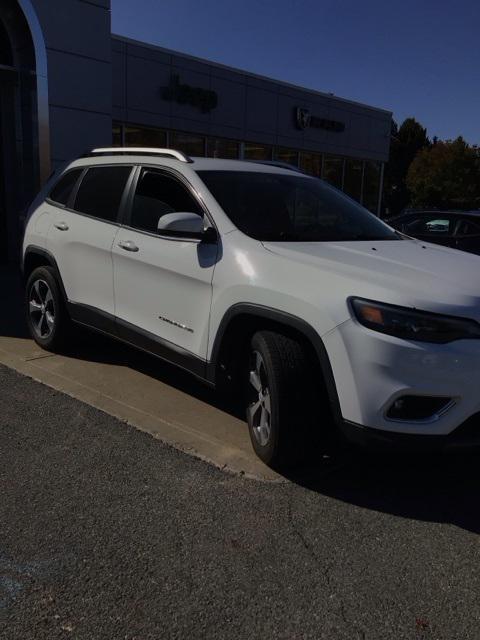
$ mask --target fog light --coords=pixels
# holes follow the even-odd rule
[[[443,411],[452,403],[452,399],[448,397],[416,396],[402,396],[394,401],[390,407],[386,415],[387,419],[396,420],[411,421],[426,420],[435,416]]]

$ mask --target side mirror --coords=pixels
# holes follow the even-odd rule
[[[198,239],[207,244],[213,244],[217,242],[218,236],[216,229],[213,227],[204,228],[204,218],[196,214],[188,212],[176,212],[162,215],[159,220],[157,228],[159,233],[176,237]]]
[[[217,230],[213,227],[210,226],[205,229],[201,237],[202,243],[205,244],[216,244],[218,240],[218,235]]]
[[[157,228],[160,233],[164,232],[168,234],[177,235],[182,235],[196,237],[201,235],[204,229],[204,222],[203,217],[193,213],[183,212],[173,212],[175,213],[166,214],[160,217]]]

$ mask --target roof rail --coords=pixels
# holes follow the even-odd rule
[[[194,162],[191,158],[182,152],[176,150],[164,148],[134,147],[112,147],[108,148],[97,148],[90,151],[86,156],[101,155],[155,155],[163,157],[173,158],[186,163],[190,163]]]

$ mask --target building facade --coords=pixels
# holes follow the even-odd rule
[[[0,7],[0,243],[3,257],[15,258],[21,236],[22,213],[38,188],[55,168],[90,149],[99,146],[166,146],[182,150],[191,155],[281,161],[292,164],[335,185],[376,213],[380,213],[384,163],[388,160],[391,124],[391,112],[263,77],[111,34],[110,23],[110,0],[2,0]]]

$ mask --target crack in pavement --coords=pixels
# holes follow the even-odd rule
[[[358,634],[358,640],[364,640],[367,638],[364,630],[360,628],[356,622],[348,619],[343,598],[334,589],[331,574],[331,570],[334,563],[326,564],[318,557],[313,547],[296,524],[293,516],[292,505],[294,496],[293,493],[288,501],[288,522],[294,534],[300,541],[305,549],[314,561],[315,564],[319,569],[325,580],[327,590],[331,598],[335,596],[336,601],[338,605],[340,617],[345,625],[353,627]]]

